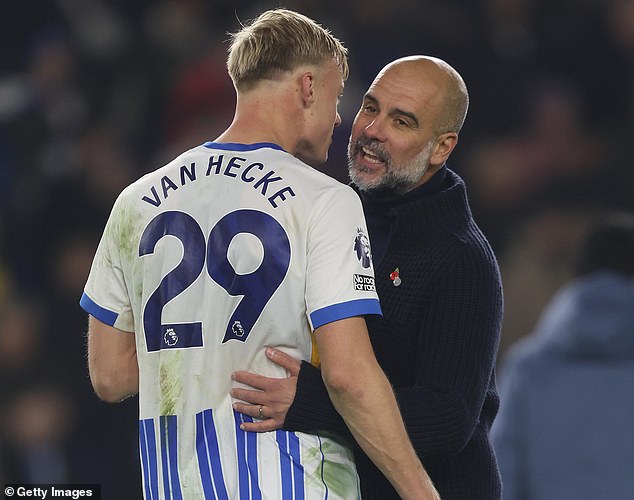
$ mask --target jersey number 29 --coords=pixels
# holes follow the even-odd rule
[[[260,211],[245,209],[232,212],[222,217],[211,230],[207,241],[197,221],[191,215],[178,211],[166,211],[155,217],[144,230],[139,245],[139,256],[154,254],[157,242],[167,235],[179,238],[184,252],[178,265],[163,277],[158,287],[152,294],[144,307],[143,318],[146,342],[148,351],[173,348],[199,347],[203,345],[202,322],[162,324],[162,313],[165,305],[183,292],[199,277],[206,265],[207,275],[230,295],[242,297],[228,322],[222,342],[231,340],[246,341],[252,329],[269,300],[284,279],[290,263],[290,243],[285,230],[272,216]],[[258,268],[247,274],[238,274],[228,259],[229,246],[234,237],[241,233],[251,234],[260,240],[263,248],[263,258]],[[201,304],[201,308],[214,307],[214,304]]]

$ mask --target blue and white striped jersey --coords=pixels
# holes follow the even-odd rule
[[[242,432],[238,426],[246,417],[233,411],[230,394],[232,371],[247,370],[270,376],[286,376],[283,370],[265,359],[264,346],[279,346],[291,355],[316,362],[311,331],[323,324],[353,316],[380,314],[365,223],[359,198],[351,189],[308,166],[273,144],[206,143],[189,151],[129,186],[119,196],[104,230],[81,301],[85,310],[106,324],[135,334],[139,369],[140,450],[145,499],[214,498],[267,499],[357,498],[359,487],[350,447],[336,437],[280,431],[260,434]]]

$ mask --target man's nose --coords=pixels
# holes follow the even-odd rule
[[[342,122],[341,116],[340,115],[338,111],[336,114],[336,117],[334,125],[336,127],[340,126]]]
[[[366,125],[364,130],[365,134],[368,138],[375,139],[382,142],[385,140],[385,123],[379,116],[375,117]]]

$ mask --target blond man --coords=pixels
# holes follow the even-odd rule
[[[352,190],[308,166],[326,160],[334,128],[342,122],[336,108],[348,73],[346,48],[328,31],[303,15],[281,9],[266,12],[232,36],[227,66],[238,96],[234,120],[218,138],[188,151],[125,189],[116,202],[99,245],[81,303],[90,315],[88,342],[89,371],[93,385],[101,399],[114,402],[139,392],[141,461],[145,498],[339,498],[359,498],[359,484],[349,443],[337,436],[281,431],[257,434],[243,430],[253,419],[233,410],[231,373],[237,370],[259,370],[273,377],[285,372],[265,358],[263,346],[280,344],[289,354],[315,362],[319,352],[324,380],[333,402],[357,440],[405,498],[433,498],[434,491],[409,442],[390,387],[373,354],[363,316],[381,314],[370,259],[360,259],[354,247],[369,245],[360,202]],[[255,418],[267,418],[261,405]]]

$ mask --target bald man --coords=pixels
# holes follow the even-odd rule
[[[503,309],[502,288],[498,265],[492,248],[472,217],[463,180],[447,166],[467,113],[469,100],[466,85],[457,71],[441,59],[425,56],[411,56],[391,62],[381,70],[367,91],[353,123],[348,152],[350,178],[361,199],[366,215],[376,276],[376,287],[383,309],[383,318],[366,318],[370,336],[378,360],[393,385],[403,419],[415,449],[443,499],[497,499],[502,496],[499,473],[488,433],[499,406],[494,367],[499,341]],[[304,361],[300,362],[278,350],[268,348],[266,356],[289,371],[287,379],[274,379],[240,371],[233,376],[255,390],[234,390],[233,396],[248,403],[235,403],[238,410],[254,417],[262,406],[268,418],[250,425],[249,431],[279,429],[347,433],[347,429],[329,401],[318,368]],[[358,446],[355,453],[364,500],[398,498],[397,494]]]

